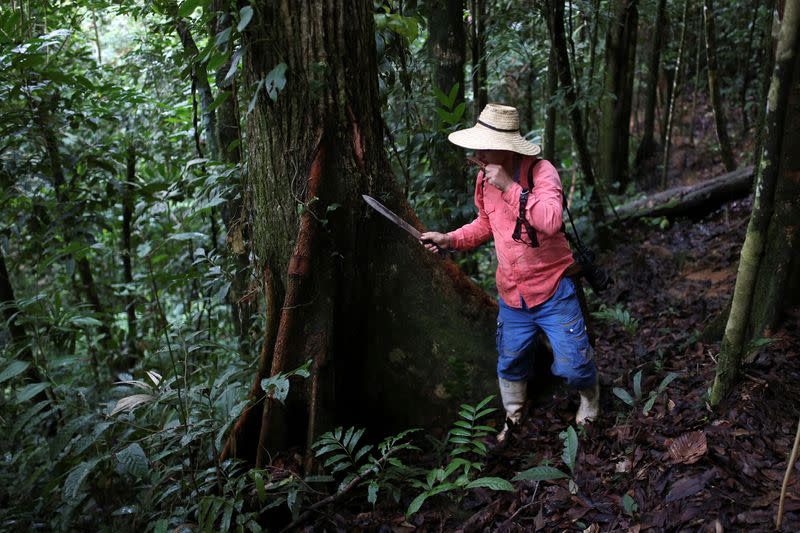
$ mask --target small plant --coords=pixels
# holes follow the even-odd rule
[[[485,406],[495,397],[490,395],[474,407],[462,403],[460,414],[461,419],[455,422],[447,438],[447,447],[454,446],[450,454],[451,460],[447,465],[429,470],[423,480],[411,480],[412,485],[423,490],[411,503],[406,512],[407,517],[416,513],[427,499],[437,494],[456,492],[460,494],[469,489],[482,487],[500,491],[512,491],[513,487],[507,480],[495,477],[481,477],[474,479],[475,475],[482,470],[484,465],[482,460],[488,453],[487,446],[481,441],[495,429],[481,424],[480,420],[497,409]]]
[[[638,319],[633,318],[630,313],[623,305],[618,303],[612,309],[604,304],[601,306],[599,310],[592,313],[595,318],[612,323],[616,322],[620,324],[628,334],[633,335],[638,331],[639,325]]]
[[[619,387],[614,387],[613,392],[618,398],[631,407],[633,407],[642,400],[643,396],[642,385],[642,371],[640,370],[633,376],[633,396],[626,389]],[[662,380],[656,389],[650,391],[648,398],[643,407],[643,413],[646,417],[652,408],[658,396],[665,391],[669,384],[678,377],[678,373],[670,372]]]
[[[525,480],[532,481],[546,481],[558,479],[570,479],[570,491],[573,493],[577,492],[577,486],[574,481],[577,454],[579,443],[576,431],[571,425],[565,430],[558,435],[562,439],[564,446],[562,454],[562,460],[569,470],[569,474],[557,468],[550,466],[543,461],[539,465],[518,473],[512,480],[515,481]]]
[[[634,499],[629,494],[625,494],[622,500],[624,510],[626,514],[633,517],[638,511],[638,505]]]

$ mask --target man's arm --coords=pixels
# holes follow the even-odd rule
[[[562,228],[563,199],[561,182],[557,170],[549,161],[541,160],[534,170],[534,189],[529,195],[526,207],[526,217],[529,223],[539,232],[548,236],[556,234]],[[502,199],[515,213],[519,213],[519,199],[523,188],[519,183],[513,182],[502,192]]]
[[[482,186],[483,178],[483,171],[479,172],[476,180],[474,200],[475,204],[478,209],[478,216],[471,222],[466,224],[460,228],[445,234],[434,232],[427,232],[422,234],[421,240],[425,241],[428,240],[441,247],[449,248],[457,250],[468,250],[476,247],[484,243],[490,239],[492,235],[491,228],[488,217],[484,209],[483,200],[483,190]]]

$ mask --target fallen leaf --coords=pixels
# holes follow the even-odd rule
[[[693,464],[700,460],[707,452],[707,439],[704,431],[694,431],[680,436],[668,445],[668,452],[673,462],[677,464]]]

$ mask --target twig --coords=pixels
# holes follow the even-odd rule
[[[302,514],[298,518],[282,529],[280,533],[296,530],[298,526],[308,518],[312,513],[318,509],[334,502],[340,499],[350,491],[364,479],[376,470],[372,468],[357,476],[340,491],[312,505]],[[391,456],[395,450],[389,450],[381,460],[383,462]]]
[[[793,447],[788,463],[781,490],[779,502],[779,506],[776,518],[776,530],[781,528],[786,493],[793,468],[798,458],[798,453],[800,446],[800,419],[799,421]]]

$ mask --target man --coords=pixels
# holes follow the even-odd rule
[[[500,443],[505,442],[511,430],[521,421],[528,380],[532,364],[532,349],[536,334],[542,330],[553,348],[554,362],[550,370],[580,392],[581,403],[575,419],[580,425],[599,416],[599,386],[595,364],[574,283],[565,273],[573,263],[572,253],[562,228],[562,186],[557,171],[551,163],[537,158],[541,148],[520,136],[518,113],[515,108],[498,104],[488,104],[474,127],[450,133],[449,140],[454,144],[474,151],[483,166],[476,179],[475,199],[478,215],[475,220],[450,233],[426,232],[420,238],[431,252],[439,247],[460,250],[472,249],[493,237],[498,261],[496,276],[500,307],[496,333],[498,356],[497,370],[502,401],[506,414],[506,423],[497,438]]]

